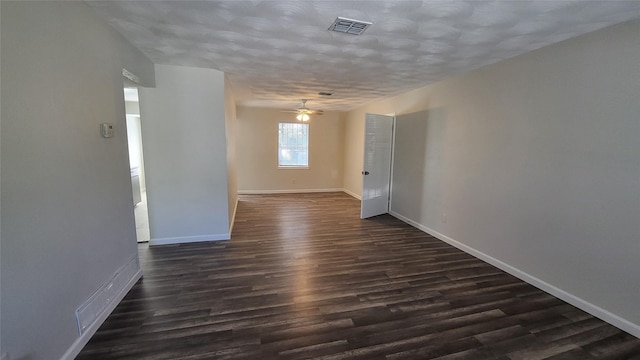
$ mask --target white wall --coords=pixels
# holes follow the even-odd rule
[[[364,112],[398,113],[392,199],[392,210],[398,215],[435,234],[494,262],[632,333],[640,337],[640,314],[638,310],[640,265],[640,120],[640,21],[634,21],[582,36],[421,89],[369,105],[350,113],[347,143],[357,142]],[[354,147],[347,157],[360,158]],[[356,183],[345,174],[345,183]]]
[[[140,113],[139,107],[139,103],[136,101],[125,101],[126,114],[139,115]]]
[[[1,262],[2,256],[2,232],[1,227],[2,229],[1,222],[1,196],[0,199],[0,310],[2,307],[2,293],[1,278],[2,260]],[[2,327],[0,322],[0,356],[3,356],[4,352],[2,332]],[[2,122],[1,115],[1,108],[0,111],[0,150],[1,148],[1,120]],[[2,7],[0,5],[0,27],[1,29]],[[2,68],[1,61],[2,57],[1,56],[1,45],[0,48],[0,69]],[[0,190],[2,186],[1,183],[1,165],[0,168]],[[1,92],[1,85],[0,88],[0,105],[2,101]],[[1,69],[0,71],[0,77],[1,75]],[[0,311],[0,317],[1,315],[1,310]],[[1,152],[0,155],[1,158]]]
[[[141,145],[140,137],[141,129],[139,116],[135,116],[127,114],[126,117],[126,123],[128,143],[129,163],[131,168],[142,167],[141,156]]]
[[[151,244],[229,239],[227,165],[225,124],[224,74],[218,70],[162,65],[156,65],[156,88],[139,88],[143,145]]]
[[[240,192],[289,191],[331,190],[342,189],[343,165],[344,123],[339,112],[326,112],[321,116],[312,116],[309,126],[309,169],[278,169],[278,122],[295,122],[295,114],[285,113],[278,109],[243,107],[239,105],[237,116],[237,145],[238,187]]]
[[[345,191],[360,199],[362,195],[362,172],[364,169],[364,135],[366,110],[360,108],[349,112],[345,115],[344,132],[343,172],[343,187]],[[384,114],[384,111],[381,111],[377,114]]]
[[[225,100],[225,132],[226,142],[227,164],[227,182],[228,202],[229,224],[229,232],[231,233],[235,216],[236,209],[238,198],[237,173],[236,148],[236,107],[232,92],[232,88],[228,79],[225,74],[224,90]]]
[[[142,146],[141,127],[140,113],[139,106],[139,102],[125,101],[125,105],[127,129],[128,148],[130,168],[139,167],[140,183],[141,191],[144,192],[146,191],[144,167],[144,158]]]
[[[1,302],[2,352],[8,352],[11,359],[47,360],[73,356],[88,338],[79,338],[74,311],[122,266],[137,257],[137,250],[125,129],[122,67],[127,68],[149,85],[153,85],[153,64],[112,29],[100,21],[83,2],[11,2],[1,1],[1,50],[2,54],[1,125],[1,209],[2,217]],[[99,125],[103,122],[114,123],[115,137],[108,139],[100,138]]]

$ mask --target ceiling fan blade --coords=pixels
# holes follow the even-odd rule
[[[323,115],[323,110],[313,110],[306,107],[306,105],[307,99],[303,99],[302,98],[301,103],[302,106],[296,109],[288,110],[281,110],[281,112],[300,114],[313,115]]]

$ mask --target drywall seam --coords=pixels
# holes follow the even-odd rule
[[[394,211],[390,211],[389,214],[410,225],[455,247],[508,273],[566,302],[583,310],[588,313],[605,321],[636,337],[640,337],[640,324],[636,324],[597,306],[583,299],[546,282],[519,269],[501,261],[478,250],[453,239],[432,229],[406,217]]]
[[[230,240],[230,233],[224,233],[222,234],[213,234],[192,236],[180,237],[173,237],[152,239],[148,242],[150,246],[162,245],[175,244],[197,242],[213,241],[224,240]]]

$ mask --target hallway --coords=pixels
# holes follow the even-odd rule
[[[343,193],[241,195],[232,240],[156,247],[140,246],[140,257],[144,275],[76,359],[435,359],[640,359],[640,340],[388,215],[359,220],[359,201]]]
[[[136,227],[136,237],[138,243],[149,242],[150,236],[147,200],[146,191],[141,193],[141,202],[135,205],[134,212]]]

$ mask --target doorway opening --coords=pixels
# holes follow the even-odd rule
[[[146,191],[143,152],[138,91],[137,87],[131,86],[125,84],[124,91],[128,148],[132,186],[137,243],[146,242],[150,241],[150,235]]]

